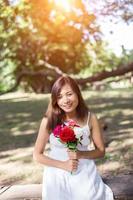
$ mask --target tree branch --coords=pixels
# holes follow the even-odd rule
[[[89,82],[90,83],[97,81],[100,81],[108,78],[111,77],[121,76],[125,74],[125,73],[132,72],[133,70],[133,62],[129,63],[128,65],[124,65],[116,69],[109,72],[110,71],[103,71],[93,76],[87,78],[81,79],[83,78],[77,79],[76,79],[78,83],[82,85],[83,84],[85,84]]]
[[[64,75],[68,75],[64,73],[57,67],[50,64],[44,62],[43,64],[45,63],[45,72],[44,70],[36,71],[38,72],[32,71],[30,71],[26,70],[22,71],[17,75],[17,79],[15,85],[10,89],[4,92],[0,93],[0,95],[10,92],[14,91],[17,88],[21,81],[24,77],[41,76],[45,77],[49,76],[54,78],[55,79],[59,76]],[[80,85],[84,85],[88,83],[96,82],[97,81],[101,81],[110,77],[122,76],[123,75],[129,72],[133,72],[133,62],[132,62],[127,65],[124,65],[116,69],[109,72],[110,71],[104,71],[93,76],[87,78],[81,79],[83,78],[77,79],[75,79],[73,75],[73,77],[78,83]],[[46,67],[49,70],[47,71],[46,71]]]

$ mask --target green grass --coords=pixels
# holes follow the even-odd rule
[[[48,103],[49,99],[49,95],[25,94],[12,93],[0,97],[0,176],[1,184],[15,184],[19,183],[23,184],[32,183],[40,183],[42,180],[42,176],[43,166],[33,161],[32,156],[33,149],[41,119],[45,113]],[[97,116],[104,119],[108,125],[108,129],[105,133],[106,142],[108,145],[106,149],[106,154],[104,158],[96,160],[96,163],[99,170],[103,175],[105,174],[112,175],[120,173],[126,173],[132,169],[132,157],[133,150],[132,146],[133,142],[133,110],[130,108],[133,108],[133,91],[126,89],[117,90],[97,91],[98,92],[90,91],[84,91],[83,96],[87,104],[93,112],[97,113]]]

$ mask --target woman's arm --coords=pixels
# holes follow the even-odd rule
[[[33,159],[38,162],[44,165],[60,168],[66,170],[71,171],[77,168],[77,161],[68,160],[66,161],[61,161],[53,159],[49,157],[44,154],[45,148],[49,138],[49,134],[47,128],[46,129],[47,122],[47,118],[43,118],[40,126],[38,135],[36,141],[33,153]]]
[[[104,157],[105,153],[105,149],[103,136],[101,128],[98,120],[95,114],[91,114],[90,122],[91,124],[92,129],[92,133],[91,136],[95,146],[95,150],[87,151],[77,151],[76,153],[74,152],[69,152],[69,157],[72,159],[94,159],[102,157]]]

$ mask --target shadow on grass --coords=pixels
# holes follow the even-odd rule
[[[11,135],[6,133],[6,137],[4,133],[3,135],[2,133],[1,138],[2,141],[0,143],[0,151],[12,150],[18,148],[29,147],[33,145],[35,141],[36,137],[37,136],[33,133],[34,134],[26,134],[14,136]],[[7,137],[6,138],[6,139],[3,138]]]
[[[49,97],[44,97],[40,99],[17,98],[5,100],[1,100],[0,103],[0,134],[1,139],[0,142],[0,152],[8,149],[13,149],[32,146],[34,144],[37,134],[40,122],[46,110],[48,103]],[[119,141],[125,138],[130,137],[129,133],[130,133],[133,126],[133,116],[130,111],[133,104],[132,100],[131,95],[127,97],[126,94],[124,97],[116,96],[111,96],[100,97],[97,92],[97,96],[91,97],[85,99],[87,104],[93,112],[104,119],[108,126],[108,129],[105,134],[108,138],[108,144],[114,140],[118,140]]]
[[[9,149],[14,149],[22,147],[27,147],[32,145],[35,141],[39,127],[40,122],[46,110],[48,103],[48,98],[44,98],[40,100],[31,100],[25,99],[23,102],[23,99],[19,99],[19,101],[8,100],[3,101],[2,99],[0,102],[0,122],[1,120],[0,127],[0,138],[1,136],[0,143],[0,151],[3,151]]]
[[[117,97],[110,98],[106,97],[104,98],[98,97],[100,98],[94,97],[93,99],[89,99],[87,98],[86,102],[94,113],[98,114],[100,117],[104,119],[108,126],[107,134],[109,134],[111,140],[111,136],[113,137],[115,132],[115,135],[120,135],[124,134],[126,137],[126,133],[129,133],[129,130],[132,129],[133,125],[133,115],[131,109],[133,106],[133,104],[132,97],[121,97],[123,98]]]
[[[110,112],[118,109],[122,110],[120,109],[131,109],[133,105],[133,102],[132,97],[104,97],[105,98],[101,97],[94,97],[90,99],[88,98],[87,97],[86,101],[89,107],[89,105],[97,112],[107,111]]]

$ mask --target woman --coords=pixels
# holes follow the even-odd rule
[[[47,110],[46,115],[42,120],[37,138],[33,155],[34,159],[40,163],[47,166],[44,172],[42,195],[42,200],[109,200],[113,200],[113,194],[110,188],[105,184],[103,182],[97,170],[93,159],[100,158],[104,156],[105,150],[102,133],[96,115],[90,112],[84,101],[79,88],[76,82],[71,78],[67,76],[62,76],[57,79],[52,88],[51,95],[51,99]],[[80,131],[82,134],[82,138],[81,142],[77,146],[77,151],[73,151],[67,148],[65,144],[60,141],[58,137],[53,134],[53,130],[60,125],[66,126],[66,124],[72,120],[79,126],[78,132]],[[50,145],[50,152],[48,156],[44,154],[45,148],[49,139]],[[95,149],[91,149],[90,142],[92,139],[94,144]]]

